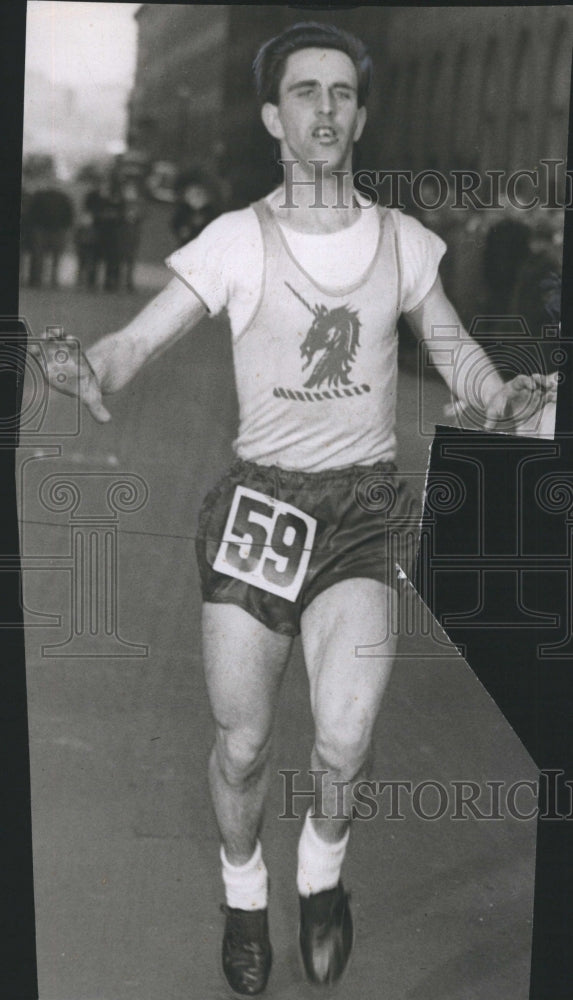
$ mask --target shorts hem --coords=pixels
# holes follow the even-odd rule
[[[365,571],[358,571],[349,567],[348,571],[337,575],[334,580],[331,576],[325,580],[324,585],[313,588],[312,594],[307,602],[303,605],[303,611],[311,605],[314,599],[338,583],[351,579],[370,579],[383,584],[396,592],[399,592],[399,583],[398,570],[396,570],[396,576],[394,585],[388,578],[383,579],[379,573]]]
[[[257,614],[253,608],[248,606],[247,602],[233,596],[220,596],[215,595],[208,597],[202,596],[203,603],[222,604],[232,604],[240,608],[271,631],[290,638],[294,638],[300,634],[300,629],[295,626],[291,626],[287,623],[280,623],[275,627],[270,625],[263,614]]]

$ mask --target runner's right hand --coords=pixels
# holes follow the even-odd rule
[[[68,335],[63,337],[47,331],[43,339],[42,347],[36,344],[30,346],[30,352],[37,360],[47,383],[60,392],[80,399],[97,422],[104,423],[111,420],[111,415],[103,404],[101,391],[96,374],[74,338]]]

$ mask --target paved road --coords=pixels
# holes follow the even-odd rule
[[[229,460],[236,413],[228,335],[223,322],[206,323],[161,357],[109,404],[115,420],[103,428],[83,419],[79,434],[55,435],[54,427],[74,431],[75,409],[68,398],[51,399],[42,419],[46,437],[30,434],[20,452],[22,543],[25,571],[38,945],[41,1000],[222,1000],[229,994],[217,969],[221,928],[218,841],[204,778],[212,731],[203,679],[198,631],[199,597],[193,550],[194,519],[202,496]],[[527,1000],[535,839],[534,822],[455,820],[454,780],[513,782],[536,777],[534,766],[463,660],[436,629],[425,637],[412,633],[429,624],[409,592],[399,658],[376,731],[376,779],[440,782],[447,791],[448,807],[442,820],[422,821],[404,799],[404,820],[386,819],[390,799],[377,795],[378,816],[355,826],[345,868],[345,881],[352,893],[358,935],[352,968],[332,996],[410,1000]],[[283,689],[264,842],[272,883],[270,918],[276,957],[268,1000],[293,1000],[317,995],[303,981],[296,955],[297,902],[294,879],[299,822],[280,819],[284,782],[280,769],[307,769],[312,732],[303,662],[298,645]],[[25,292],[21,309],[36,333],[47,323],[61,324],[90,341],[101,332],[120,326],[145,297]],[[72,573],[72,533],[90,544],[117,545],[117,576],[104,584],[116,588],[117,610],[98,622],[85,657],[67,641],[73,632],[72,613],[88,615]],[[401,467],[423,479],[430,438],[420,432],[440,418],[446,393],[434,378],[425,379],[421,391],[413,372],[401,373],[398,415]],[[120,510],[114,523],[106,499],[108,485],[129,475],[139,476],[150,493],[140,509]],[[72,487],[58,490],[52,475],[75,483],[81,507],[66,506]],[[431,788],[420,805],[427,814],[437,807]],[[129,487],[123,493],[116,506],[130,508]],[[519,806],[531,805],[524,791]]]

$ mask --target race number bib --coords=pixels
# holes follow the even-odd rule
[[[299,594],[310,559],[317,523],[315,519],[292,505],[245,487],[237,486],[213,568],[217,571],[294,602]]]

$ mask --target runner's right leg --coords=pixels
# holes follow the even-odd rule
[[[216,739],[210,762],[210,784],[213,803],[226,855],[231,864],[242,865],[252,858],[261,821],[268,776],[268,761],[271,733],[281,681],[291,648],[292,638],[273,632],[235,604],[203,603],[203,639],[206,682],[216,727]]]
[[[240,995],[255,996],[265,989],[271,969],[272,957],[267,915],[267,875],[257,837],[260,828],[267,785],[270,742],[280,685],[293,640],[273,632],[235,604],[203,604],[203,635],[206,681],[216,727],[216,739],[210,761],[210,784],[213,803],[223,844],[222,859],[227,906],[223,907],[226,917],[222,951],[223,970],[230,987]]]

